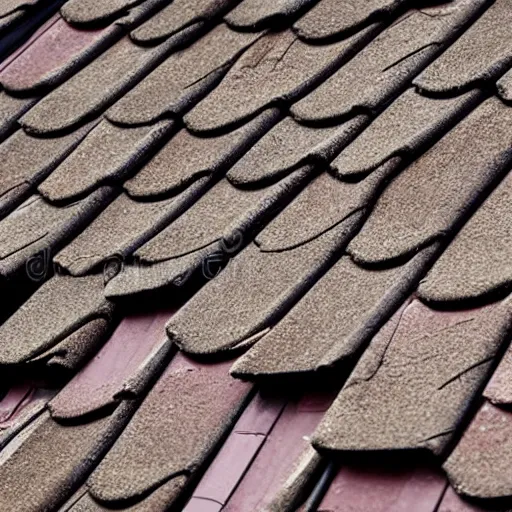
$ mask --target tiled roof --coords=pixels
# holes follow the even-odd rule
[[[508,349],[512,330],[512,6],[511,0],[366,0],[109,0],[5,0],[0,6],[0,294],[0,512],[164,512],[471,512],[512,510],[512,350]]]

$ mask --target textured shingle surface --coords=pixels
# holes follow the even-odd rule
[[[512,224],[512,3],[508,0],[365,0],[114,0],[7,0],[0,8],[0,309],[0,511],[129,512],[470,512],[512,510],[511,442]]]

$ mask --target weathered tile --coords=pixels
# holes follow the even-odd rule
[[[438,470],[431,467],[396,461],[386,463],[375,460],[375,464],[365,463],[351,463],[347,465],[342,464],[327,493],[318,508],[318,512],[411,512],[434,512],[446,486],[445,478]]]
[[[235,32],[222,23],[192,45],[170,56],[132,90],[128,93],[108,111],[107,117],[114,122],[128,125],[150,123],[161,118],[180,114],[191,107],[201,99],[215,86],[244,51],[260,38],[261,34]]]
[[[512,281],[512,228],[510,219],[512,214],[512,173],[509,173],[469,220],[444,252],[423,281],[419,288],[419,296],[425,300],[438,302],[461,301],[482,298],[511,287]]]
[[[231,372],[236,376],[245,379],[284,374],[297,374],[322,370],[355,357],[403,302],[423,274],[425,268],[432,256],[432,248],[421,252],[406,265],[384,270],[365,270],[354,264],[348,256],[342,257],[312,288],[273,329],[235,363]]]
[[[512,20],[512,13],[508,0],[497,0],[491,4],[487,11],[483,13],[465,33],[445,52],[428,67],[414,82],[421,90],[432,93],[455,94],[486,81],[491,82],[505,72],[512,64],[512,36],[508,28]]]
[[[14,209],[33,192],[35,187],[58,166],[61,161],[74,149],[92,128],[93,123],[64,137],[52,138],[39,138],[28,135],[22,130],[18,130],[0,145],[0,217],[4,216]]]
[[[278,0],[274,2],[262,2],[258,0],[243,0],[240,4],[231,11],[225,18],[228,24],[239,29],[254,29],[272,26],[284,25],[290,19],[299,14],[314,4],[315,0]]]
[[[197,354],[207,354],[231,349],[254,341],[266,332],[312,285],[325,266],[340,253],[359,225],[361,214],[356,213],[323,235],[297,248],[286,251],[264,252],[254,242],[247,247],[214,279],[205,285],[167,326],[168,336],[184,351]]]
[[[0,141],[8,135],[15,129],[17,120],[36,103],[37,99],[31,98],[15,98],[10,96],[4,91],[0,90]]]
[[[83,141],[48,177],[38,188],[39,193],[51,201],[70,201],[93,191],[105,183],[112,183],[121,182],[133,173],[139,164],[145,160],[148,154],[173,128],[173,121],[162,121],[154,125],[132,128],[125,128],[116,126],[103,119],[87,136]]]
[[[38,0],[4,0],[0,8],[0,17],[2,17],[11,14],[16,11],[25,9],[26,8],[32,6],[37,3]]]
[[[199,470],[208,456],[235,421],[250,393],[251,386],[231,378],[228,373],[229,362],[211,365],[197,364],[181,355],[177,355],[152,389],[112,448],[88,481],[89,492],[93,498],[111,506],[118,506],[129,500],[133,502],[142,501],[146,495],[158,488],[164,482],[168,482],[178,476],[188,476]],[[179,489],[175,489],[175,499],[179,493]]]
[[[507,73],[498,81],[497,85],[497,89],[500,96],[504,101],[508,102],[512,102],[512,70]]]
[[[275,33],[269,33],[260,39],[237,60],[218,87],[185,116],[185,122],[192,131],[203,132],[226,129],[253,116],[268,106],[277,103],[284,104],[292,102],[311,89],[358,50],[371,37],[373,26],[342,42],[322,46],[312,46],[300,41],[291,30]]]
[[[470,497],[481,498],[492,498],[509,497],[512,493],[512,477],[509,460],[512,455],[512,413],[485,402],[481,407],[453,451],[443,465],[452,485],[457,492]]]
[[[63,420],[82,417],[118,403],[125,398],[141,396],[151,379],[160,372],[171,351],[170,344],[166,338],[164,326],[172,314],[172,311],[163,311],[159,313],[131,316],[123,320],[108,341],[96,355],[63,389],[50,403],[50,410],[53,418]]]
[[[0,73],[0,82],[7,91],[22,92],[26,94],[37,95],[58,85],[98,55],[117,33],[115,29],[110,28],[99,30],[79,30],[72,27],[62,19],[57,17],[54,24],[38,37],[19,55],[6,67]]]
[[[104,2],[100,0],[68,0],[61,9],[62,16],[70,23],[79,25],[82,24],[96,23],[97,24],[104,23],[121,16],[130,8],[144,1],[145,0],[109,0],[109,2]]]
[[[504,406],[512,404],[512,382],[511,378],[512,372],[512,349],[509,347],[505,353],[497,368],[486,387],[484,391],[484,396],[492,403],[499,406],[502,405]]]
[[[334,0],[322,0],[316,5],[298,21],[294,24],[294,28],[302,39],[317,41],[339,37],[377,21],[384,21],[392,15],[399,7],[409,4],[408,0],[371,0],[362,4],[356,0],[341,2]]]
[[[469,213],[475,201],[503,176],[508,169],[512,160],[512,152],[510,144],[510,124],[512,120],[512,108],[506,107],[498,98],[491,98],[474,110],[427,152],[396,177],[384,191],[365,225],[349,247],[349,251],[359,262],[374,263],[388,261],[414,254],[417,249],[448,236],[453,230]]]
[[[35,281],[41,281],[48,273],[52,255],[84,228],[112,198],[112,191],[105,187],[85,199],[64,207],[58,207],[51,205],[35,194],[0,222],[0,273],[5,277],[9,278],[22,271],[26,271],[27,277]]]
[[[175,0],[154,15],[147,21],[139,27],[132,31],[131,36],[134,41],[145,43],[153,43],[158,42],[179,32],[179,31],[194,25],[198,25],[213,21],[224,13],[232,6],[236,4],[236,0]]]
[[[176,42],[172,39],[154,48],[140,47],[135,45],[128,37],[124,37],[60,86],[42,99],[39,103],[25,114],[19,122],[29,131],[35,133],[46,134],[70,130],[84,123],[109,106],[149,72],[171,51]]]
[[[395,314],[374,339],[362,357],[313,437],[313,445],[321,450],[339,451],[372,450],[427,449],[438,455],[442,454],[492,370],[494,362],[512,324],[512,308],[505,302],[473,310],[454,312],[443,312],[430,309],[415,299],[405,310]]]
[[[443,6],[428,11],[414,10],[407,13],[398,21],[378,36],[350,61],[307,96],[292,107],[292,112],[296,119],[309,123],[333,121],[351,115],[364,109],[372,112],[380,109],[407,87],[411,79],[430,62],[461,32],[468,20],[477,13],[486,0],[457,0],[457,8],[445,14]]]
[[[486,507],[485,509],[479,506],[464,500],[455,492],[451,486],[448,487],[438,508],[435,512],[504,512],[502,509],[501,511],[497,510],[493,511]]]
[[[49,354],[41,363],[67,365],[67,359],[74,361],[75,357],[88,355],[96,348],[106,332],[114,310],[114,305],[105,299],[103,293],[103,275],[80,278],[55,276],[45,283],[9,318],[1,325],[0,364],[9,366],[24,363],[38,357],[59,345],[63,348],[62,353],[55,351],[52,358]],[[86,329],[96,320],[92,333]],[[80,329],[85,329],[88,336],[80,336]],[[68,341],[72,336],[74,343]]]
[[[332,162],[331,166],[336,176],[343,178],[353,178],[373,171],[392,156],[414,156],[424,147],[446,131],[470,110],[482,96],[481,92],[476,90],[452,99],[433,99],[422,96],[416,92],[414,88],[410,88],[389,106]]]
[[[132,197],[148,198],[161,196],[178,191],[198,180],[206,177],[210,178],[227,169],[242,156],[253,143],[260,137],[278,120],[279,112],[275,109],[269,109],[242,127],[227,134],[213,137],[197,137],[191,134],[185,129],[180,130],[136,175],[125,183],[124,187]]]
[[[360,115],[339,126],[327,128],[313,128],[300,125],[291,117],[287,117],[266,133],[227,173],[227,177],[232,184],[243,186],[257,186],[280,178],[306,163],[315,161],[328,162],[345,146],[352,141],[368,122],[367,116]]]

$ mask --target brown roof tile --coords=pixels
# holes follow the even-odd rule
[[[420,10],[410,11],[389,28],[380,34],[357,55],[311,93],[292,107],[292,112],[296,119],[308,122],[331,121],[366,110],[376,111],[407,87],[409,81],[461,32],[467,20],[474,16],[484,1],[457,0],[458,8],[447,14],[436,15],[435,11],[424,12]]]
[[[475,213],[436,263],[419,288],[419,296],[428,301],[460,301],[488,296],[492,293],[505,289],[512,284],[512,264],[510,260],[512,253],[512,231],[510,227],[510,219],[512,212],[512,173],[509,173],[498,187]]]
[[[512,37],[507,27],[512,21],[512,13],[508,0],[496,0],[475,22],[446,52],[429,66],[414,82],[422,90],[431,93],[456,93],[470,88],[483,81],[490,81],[497,78],[512,65]]]
[[[58,166],[38,188],[39,192],[47,199],[51,201],[70,201],[93,191],[105,183],[113,183],[121,181],[132,174],[139,164],[146,158],[147,152],[156,147],[173,128],[173,121],[162,121],[154,125],[131,128],[122,128],[115,125],[106,120],[102,120],[87,136],[73,153]]]
[[[209,365],[196,364],[181,355],[177,355],[142,404],[111,450],[88,481],[89,491],[94,498],[113,505],[131,500],[138,501],[163,483],[183,474],[189,475],[198,470],[218,442],[234,422],[248,396],[251,386],[235,380],[228,375],[228,363]]]
[[[375,209],[356,239],[349,245],[349,251],[358,261],[372,263],[396,259],[413,253],[433,240],[446,237],[471,209],[473,202],[504,174],[512,159],[509,128],[512,121],[512,108],[506,107],[499,99],[490,98],[464,119],[433,147],[393,180],[377,202]],[[478,146],[472,143],[476,137],[479,141]]]
[[[136,175],[125,183],[124,187],[132,197],[145,198],[164,195],[178,191],[203,177],[212,177],[227,169],[243,155],[251,145],[277,121],[279,113],[276,109],[268,109],[252,121],[227,134],[213,137],[196,137],[185,129],[180,130]]]
[[[452,453],[443,465],[452,485],[458,492],[471,497],[484,498],[490,498],[507,497],[512,495],[512,476],[509,462],[512,455],[512,413],[494,406],[486,401],[481,407]]]
[[[120,100],[107,114],[108,118],[116,123],[131,124],[151,123],[161,118],[179,114],[188,109],[205,96],[220,80],[241,54],[262,35],[261,34],[247,33],[238,33],[221,24],[191,46],[170,56],[137,86]]]
[[[243,0],[240,4],[231,11],[225,18],[229,25],[241,29],[253,29],[284,24],[283,22],[290,17],[295,16],[314,4],[316,0],[277,0],[273,2],[262,2],[258,0]]]
[[[512,350],[510,347],[504,355],[497,368],[486,387],[484,391],[484,395],[493,405],[503,406],[512,404],[512,381],[511,377],[512,373]]]
[[[64,207],[57,207],[49,204],[37,195],[33,195],[9,215],[0,222],[0,273],[9,278],[20,271],[28,270],[28,277],[36,281],[42,279],[48,272],[48,266],[41,267],[40,263],[49,264],[52,255],[89,223],[97,214],[112,198],[112,192],[110,188],[104,187],[82,200]]]
[[[194,25],[203,25],[221,15],[228,10],[231,6],[235,5],[237,0],[174,0],[160,11],[139,27],[131,32],[131,36],[134,41],[144,43],[153,43],[158,42],[175,34],[184,29]]]
[[[0,90],[0,140],[2,140],[14,130],[18,119],[20,117],[35,104],[37,100],[32,98],[15,98],[10,96],[4,91]]]
[[[232,125],[242,122],[272,104],[292,102],[320,82],[358,49],[372,35],[372,29],[367,29],[361,33],[341,42],[325,46],[314,46],[303,43],[289,30],[276,33],[269,33],[260,39],[237,61],[217,88],[184,117],[187,126],[194,131],[203,132],[227,128]]]
[[[507,73],[498,81],[497,86],[498,92],[503,100],[508,102],[512,102],[512,70]]]
[[[0,145],[0,218],[9,213],[33,192],[35,187],[74,149],[92,128],[93,123],[64,137],[52,138],[38,138],[28,135],[22,130],[17,131]]]
[[[239,186],[256,186],[280,178],[308,162],[319,161],[327,162],[355,137],[368,121],[366,116],[360,115],[339,126],[327,128],[313,128],[300,125],[291,117],[287,117],[270,130],[228,171],[227,176],[230,182]]]
[[[467,113],[483,95],[477,90],[471,91],[465,95],[451,99],[443,99],[435,100],[420,95],[411,87],[380,114],[361,135],[356,138],[331,164],[337,177],[344,178],[351,178],[373,171],[388,159],[394,156],[410,157],[416,155],[423,147],[431,142]]]
[[[107,22],[116,17],[126,14],[129,8],[143,2],[145,0],[109,0],[109,2],[104,2],[101,0],[68,0],[64,5],[61,10],[62,15],[67,21],[78,25],[82,24]]]
[[[335,402],[324,418],[313,438],[314,446],[322,450],[363,450],[426,449],[440,455],[452,438],[469,407],[492,370],[494,360],[497,355],[511,325],[512,315],[510,304],[504,303],[474,310],[455,312],[442,312],[431,310],[415,299],[403,312],[398,312],[373,340],[369,348],[363,355]]]
[[[3,0],[0,10],[0,16],[2,17],[10,14],[14,12],[36,4],[39,0]]]
[[[356,0],[341,2],[334,0],[322,0],[314,7],[293,26],[302,39],[320,41],[340,36],[360,29],[364,26],[382,20],[394,13],[399,7],[409,4],[408,0],[371,0],[362,4]]]
[[[499,511],[498,510],[492,511],[487,507],[483,508],[473,503],[465,501],[454,491],[452,487],[448,486],[441,502],[436,512],[504,512],[503,510]]]
[[[34,359],[58,344],[67,343],[67,338],[80,329],[97,319],[110,320],[114,309],[113,304],[108,302],[103,295],[103,275],[79,278],[59,276],[53,277],[39,288],[0,328],[2,343],[0,350],[0,365],[14,365]],[[81,342],[89,342],[89,347],[95,348],[101,340],[91,335],[88,340],[76,339],[76,350],[83,354]],[[73,357],[73,352],[68,345],[69,350],[65,357]],[[106,334],[104,329],[100,329],[99,336]]]

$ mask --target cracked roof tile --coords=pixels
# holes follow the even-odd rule
[[[239,29],[256,29],[271,26],[280,25],[292,17],[314,4],[315,0],[277,0],[273,2],[262,2],[259,0],[244,0],[229,13],[225,17],[228,24]]]
[[[69,201],[98,189],[102,184],[120,182],[131,174],[146,157],[148,152],[158,144],[166,134],[173,129],[173,121],[163,121],[154,125],[134,128],[123,128],[112,124],[106,120],[102,120],[87,136],[77,148],[54,170],[38,188],[39,193],[51,201]]]
[[[75,148],[91,129],[93,125],[88,125],[64,137],[54,138],[38,138],[30,136],[22,130],[17,131],[0,145],[0,218],[9,213],[21,203],[46,176],[51,173],[68,154]]]
[[[80,279],[62,276],[53,277],[40,287],[0,328],[2,343],[0,347],[0,365],[15,365],[32,360],[59,344],[66,344],[66,339],[85,326],[96,320],[102,320],[109,322],[113,313],[113,305],[103,297],[103,275],[80,278]],[[76,339],[75,342],[89,342],[89,350],[98,346],[99,340],[91,335],[89,340]],[[104,326],[98,324],[99,330],[91,334],[105,335]],[[78,343],[76,349],[81,352],[83,348]],[[72,350],[69,351],[68,357],[73,357]]]
[[[502,303],[473,310],[454,312],[441,312],[430,309],[416,299],[402,312],[397,312],[372,341],[314,435],[312,444],[320,450],[351,451],[355,450],[426,449],[438,455],[443,453],[476,395],[491,372],[496,357],[511,325],[512,315],[510,304]]]
[[[292,107],[292,113],[297,120],[310,123],[333,121],[364,110],[374,111],[378,110],[406,87],[409,81],[435,57],[462,30],[468,19],[475,15],[485,0],[472,1],[466,0],[457,0],[459,8],[444,16],[436,16],[420,10],[412,10],[378,36],[350,61],[307,96]]]
[[[279,112],[275,109],[268,109],[252,121],[235,130],[224,135],[213,137],[196,137],[185,129],[180,130],[136,175],[125,183],[124,187],[132,197],[144,198],[155,197],[178,191],[201,178],[211,177],[228,168],[250,148],[252,144],[274,124],[278,118]]]
[[[473,215],[451,243],[423,281],[419,288],[419,296],[426,301],[445,302],[456,301],[458,302],[487,297],[494,293],[507,288],[512,284],[512,265],[510,261],[512,242],[512,231],[510,222],[512,195],[512,173],[509,173],[505,178]]]
[[[236,362],[232,370],[233,374],[244,379],[283,374],[296,374],[316,371],[350,359],[364,347],[399,306],[421,276],[431,256],[431,250],[426,249],[404,266],[383,270],[365,270],[354,264],[349,257],[344,256],[330,269],[278,324],[251,349]]]
[[[481,82],[496,79],[512,65],[512,36],[508,28],[512,20],[512,13],[509,2],[505,0],[496,0],[475,22],[464,34],[420,75],[413,81],[421,90],[431,93],[456,94],[472,87]]]
[[[107,342],[94,357],[63,389],[51,402],[49,406],[53,418],[63,420],[72,418],[76,419],[101,410],[107,406],[119,403],[122,399],[140,396],[155,372],[163,366],[170,353],[170,347],[164,332],[164,325],[172,315],[172,311],[164,311],[156,314],[129,316],[123,320]]]
[[[173,360],[146,398],[112,448],[88,480],[89,493],[94,498],[112,506],[130,500],[141,501],[146,493],[177,476],[192,475],[199,470],[210,453],[233,424],[247,399],[251,389],[250,385],[236,380],[229,376],[228,369],[230,362],[212,365],[197,364],[179,353]]]
[[[150,123],[161,118],[181,114],[201,99],[215,86],[244,51],[260,38],[261,34],[238,33],[221,24],[192,45],[170,56],[108,111],[107,115],[109,119],[117,123],[128,125]]]
[[[458,493],[475,498],[494,498],[507,497],[512,494],[512,476],[509,469],[509,462],[512,455],[512,413],[494,406],[486,401],[481,407],[453,451],[443,465],[452,485]]]
[[[373,26],[361,33],[341,42],[325,46],[314,46],[303,43],[289,30],[277,33],[269,33],[257,41],[233,66],[218,87],[185,116],[185,122],[192,131],[203,132],[225,129],[255,115],[267,106],[278,103],[289,103],[313,87],[350,56],[371,36]]]
[[[367,123],[366,116],[360,115],[339,126],[327,128],[313,128],[300,125],[291,117],[287,117],[267,132],[227,173],[227,179],[236,186],[257,186],[269,181],[281,178],[302,165],[311,161],[330,161],[336,153],[353,139],[357,134]]]
[[[195,25],[214,21],[215,18],[221,15],[225,12],[233,5],[235,5],[237,0],[174,0],[140,26],[131,32],[131,36],[134,41],[144,43],[153,43],[158,42],[177,33],[185,28]]]
[[[173,48],[173,39],[154,48],[137,47],[128,37],[124,37],[108,49],[88,65],[46,96],[24,115],[20,122],[27,130],[33,133],[48,134],[57,133],[76,128],[105,109],[121,96],[154,67]]]
[[[340,37],[377,21],[383,21],[397,11],[399,7],[406,5],[411,2],[407,0],[372,0],[362,3],[355,0],[340,2],[336,0],[322,0],[294,24],[294,28],[302,39],[306,40],[319,41],[336,37]]]
[[[31,98],[15,98],[10,96],[4,91],[0,90],[0,140],[11,133],[15,128],[17,120],[36,103],[37,99]]]
[[[482,96],[479,91],[472,91],[463,96],[452,99],[430,99],[420,95],[411,87],[380,114],[331,164],[335,174],[342,179],[352,177],[370,172],[377,168],[388,159],[394,156],[411,156],[417,154],[419,150],[445,131],[468,112]]]
[[[30,278],[36,280],[41,279],[48,270],[47,265],[53,253],[61,248],[65,242],[72,238],[92,220],[97,214],[111,199],[111,190],[105,187],[85,199],[64,207],[58,207],[51,205],[35,194],[0,222],[0,273],[9,278],[26,267]],[[46,264],[39,268],[41,262]],[[43,271],[43,275],[38,274]]]
[[[54,87],[58,85],[91,60],[100,52],[108,41],[115,35],[115,31],[107,29],[99,30],[79,30],[72,27],[63,20],[57,16],[53,25],[38,37],[19,55],[6,67],[0,73],[0,82],[7,91],[35,95]]]
[[[387,261],[409,255],[434,240],[446,237],[470,210],[475,200],[489,189],[504,174],[512,160],[512,151],[510,145],[510,124],[512,120],[512,109],[505,106],[499,99],[491,98],[474,110],[436,144],[392,181],[377,202],[376,206],[365,225],[349,247],[349,251],[358,261],[372,263]],[[476,138],[480,144],[473,144]]]
[[[362,215],[356,213],[325,234],[308,243],[288,251],[276,252],[264,252],[253,243],[247,247],[214,279],[210,281],[192,298],[170,322],[167,327],[168,336],[185,352],[197,354],[208,354],[225,351],[250,342],[260,337],[301,297],[314,282],[321,271],[343,248],[357,228]]]

